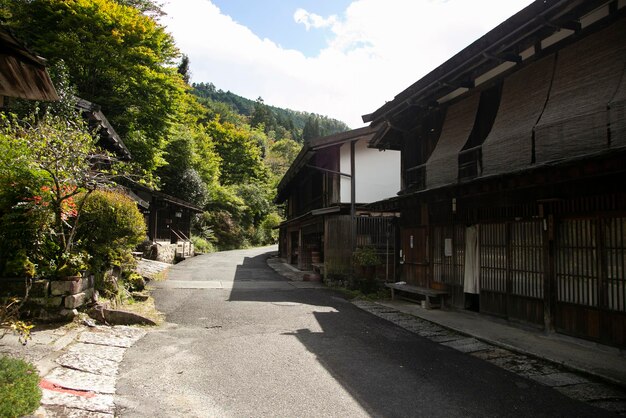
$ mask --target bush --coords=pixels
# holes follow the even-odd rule
[[[353,255],[353,261],[356,266],[367,267],[377,266],[381,263],[378,255],[375,248],[369,246],[357,248]]]
[[[143,215],[138,211],[136,203],[129,197],[120,191],[111,191],[97,190],[87,196],[82,209],[80,221],[77,232],[78,246],[92,256],[91,267],[96,271],[102,271],[114,265],[120,266],[125,263],[132,262],[132,250],[145,239],[146,227]]]
[[[280,216],[276,213],[272,212],[267,215],[263,220],[260,225],[259,229],[263,230],[263,240],[262,244],[274,244],[278,242],[279,234],[279,230],[275,227],[278,227],[282,220]]]
[[[212,243],[205,239],[204,238],[193,235],[192,234],[191,239],[191,240],[194,246],[194,251],[197,253],[210,253],[215,251],[215,249]]]
[[[124,276],[124,284],[127,289],[131,292],[138,291],[142,291],[145,289],[146,283],[144,279],[139,273],[132,272]]]
[[[21,360],[4,357],[0,357],[0,417],[19,417],[28,415],[35,411],[39,406],[41,398],[41,391],[38,386],[40,378],[34,366]]]

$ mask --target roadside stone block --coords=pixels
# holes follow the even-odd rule
[[[29,291],[29,296],[36,297],[44,297],[48,296],[49,292],[49,286],[50,282],[47,280],[37,280],[32,282],[32,285]]]
[[[91,299],[93,295],[93,290],[91,289],[86,290],[86,291],[73,295],[66,296],[64,300],[64,304],[67,309],[72,309],[77,308],[81,306]]]
[[[27,301],[27,305],[34,305],[42,307],[57,308],[62,306],[63,302],[63,298],[59,296],[57,297],[30,297]]]
[[[56,359],[57,363],[65,367],[89,373],[90,374],[113,377],[117,374],[118,368],[118,362],[111,360],[88,356],[89,357],[76,353],[67,353]],[[93,389],[85,389],[87,390],[91,390],[99,392],[108,393],[101,390]]]
[[[114,415],[112,414],[88,411],[81,409],[62,407],[64,406],[52,406],[43,407],[43,415],[47,418],[114,418]],[[36,411],[35,416],[41,416]]]
[[[74,295],[80,293],[83,289],[83,280],[85,279],[81,279],[77,281],[62,281],[58,280],[56,281],[52,281],[50,285],[52,295]]]
[[[125,350],[122,348],[118,347],[80,343],[76,343],[69,348],[68,352],[75,355],[95,358],[109,360],[118,363],[122,361]]]
[[[62,406],[70,408],[81,409],[87,411],[114,414],[115,410],[114,397],[110,394],[97,394],[86,396],[78,396],[72,394],[42,389],[42,398],[41,403],[44,405],[53,405]]]
[[[50,297],[46,298],[46,307],[58,307],[62,306],[63,302],[63,298],[61,297]]]
[[[81,278],[81,279],[74,281],[69,281],[57,280],[50,282],[50,293],[53,295],[72,295],[80,293],[90,289],[94,289],[95,280],[94,275],[89,275],[91,276]]]
[[[94,289],[95,287],[95,277],[94,275],[90,275],[82,279],[83,287],[82,285],[82,289],[83,291],[89,289]]]
[[[55,384],[63,388],[75,390],[109,394],[115,394],[115,376],[95,374],[90,372],[72,369],[64,367],[58,367],[45,377],[46,380]],[[83,362],[89,361],[84,358]]]
[[[135,343],[135,339],[122,336],[112,335],[109,333],[85,332],[80,335],[79,340],[84,343],[103,345],[125,348],[131,347]]]

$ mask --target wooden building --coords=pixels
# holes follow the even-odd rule
[[[59,97],[46,70],[46,60],[32,53],[5,28],[0,27],[0,95],[3,99],[2,104],[10,97],[46,101],[58,101]]]
[[[129,162],[132,158],[131,154],[120,137],[114,129],[102,111],[100,106],[81,98],[77,98],[76,109],[80,111],[83,116],[88,123],[90,129],[96,132],[99,136],[98,146],[114,155],[121,160]]]
[[[279,184],[276,203],[285,203],[286,221],[280,225],[280,239],[279,244],[281,256],[302,270],[310,270],[313,264],[323,264],[326,275],[345,276],[350,274],[353,247],[374,246],[384,260],[388,251],[391,255],[390,263],[393,267],[393,245],[396,240],[388,235],[395,230],[391,226],[394,213],[385,213],[364,209],[365,204],[394,195],[400,184],[399,153],[394,151],[384,152],[368,148],[369,142],[375,133],[374,129],[367,127],[314,139],[304,145],[300,153]]]
[[[467,308],[549,330],[622,347],[626,345],[626,3],[622,1],[566,0],[539,0],[517,13],[421,79],[373,113],[362,117],[378,131],[372,140],[372,147],[401,151],[402,185],[397,197],[372,204],[371,209],[402,212],[399,223],[401,271],[398,277],[414,285],[447,289],[451,306]]]
[[[135,183],[127,186],[132,197],[137,201],[140,208],[145,217],[148,228],[147,232],[149,240],[156,242],[171,243],[190,242],[191,230],[191,225],[193,217],[196,213],[201,213],[203,210],[190,203],[178,198],[151,189],[145,186]]]
[[[147,237],[150,241],[165,244],[176,244],[182,251],[181,257],[188,256],[192,247],[190,240],[192,219],[194,214],[202,212],[201,209],[183,200],[152,189],[129,180],[122,180],[125,190],[137,203],[138,207],[144,216],[147,227]],[[132,155],[101,110],[100,106],[83,99],[78,99],[76,106],[88,122],[90,127],[98,134],[99,138],[98,146],[109,152],[117,158],[124,161],[131,161]],[[99,165],[108,163],[99,160]]]

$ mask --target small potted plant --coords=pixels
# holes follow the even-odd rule
[[[367,279],[374,279],[375,269],[380,263],[379,257],[374,248],[370,246],[360,247],[353,253],[353,262],[355,266],[359,267],[361,271],[360,273]]]

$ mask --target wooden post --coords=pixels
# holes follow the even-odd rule
[[[356,164],[355,159],[355,147],[356,141],[352,141],[350,144],[350,162],[351,170],[350,174],[351,184],[351,202],[350,206],[351,226],[351,241],[350,245],[351,251],[351,260],[353,254],[356,249],[356,197],[355,168]],[[351,276],[354,277],[354,267],[351,261]]]

